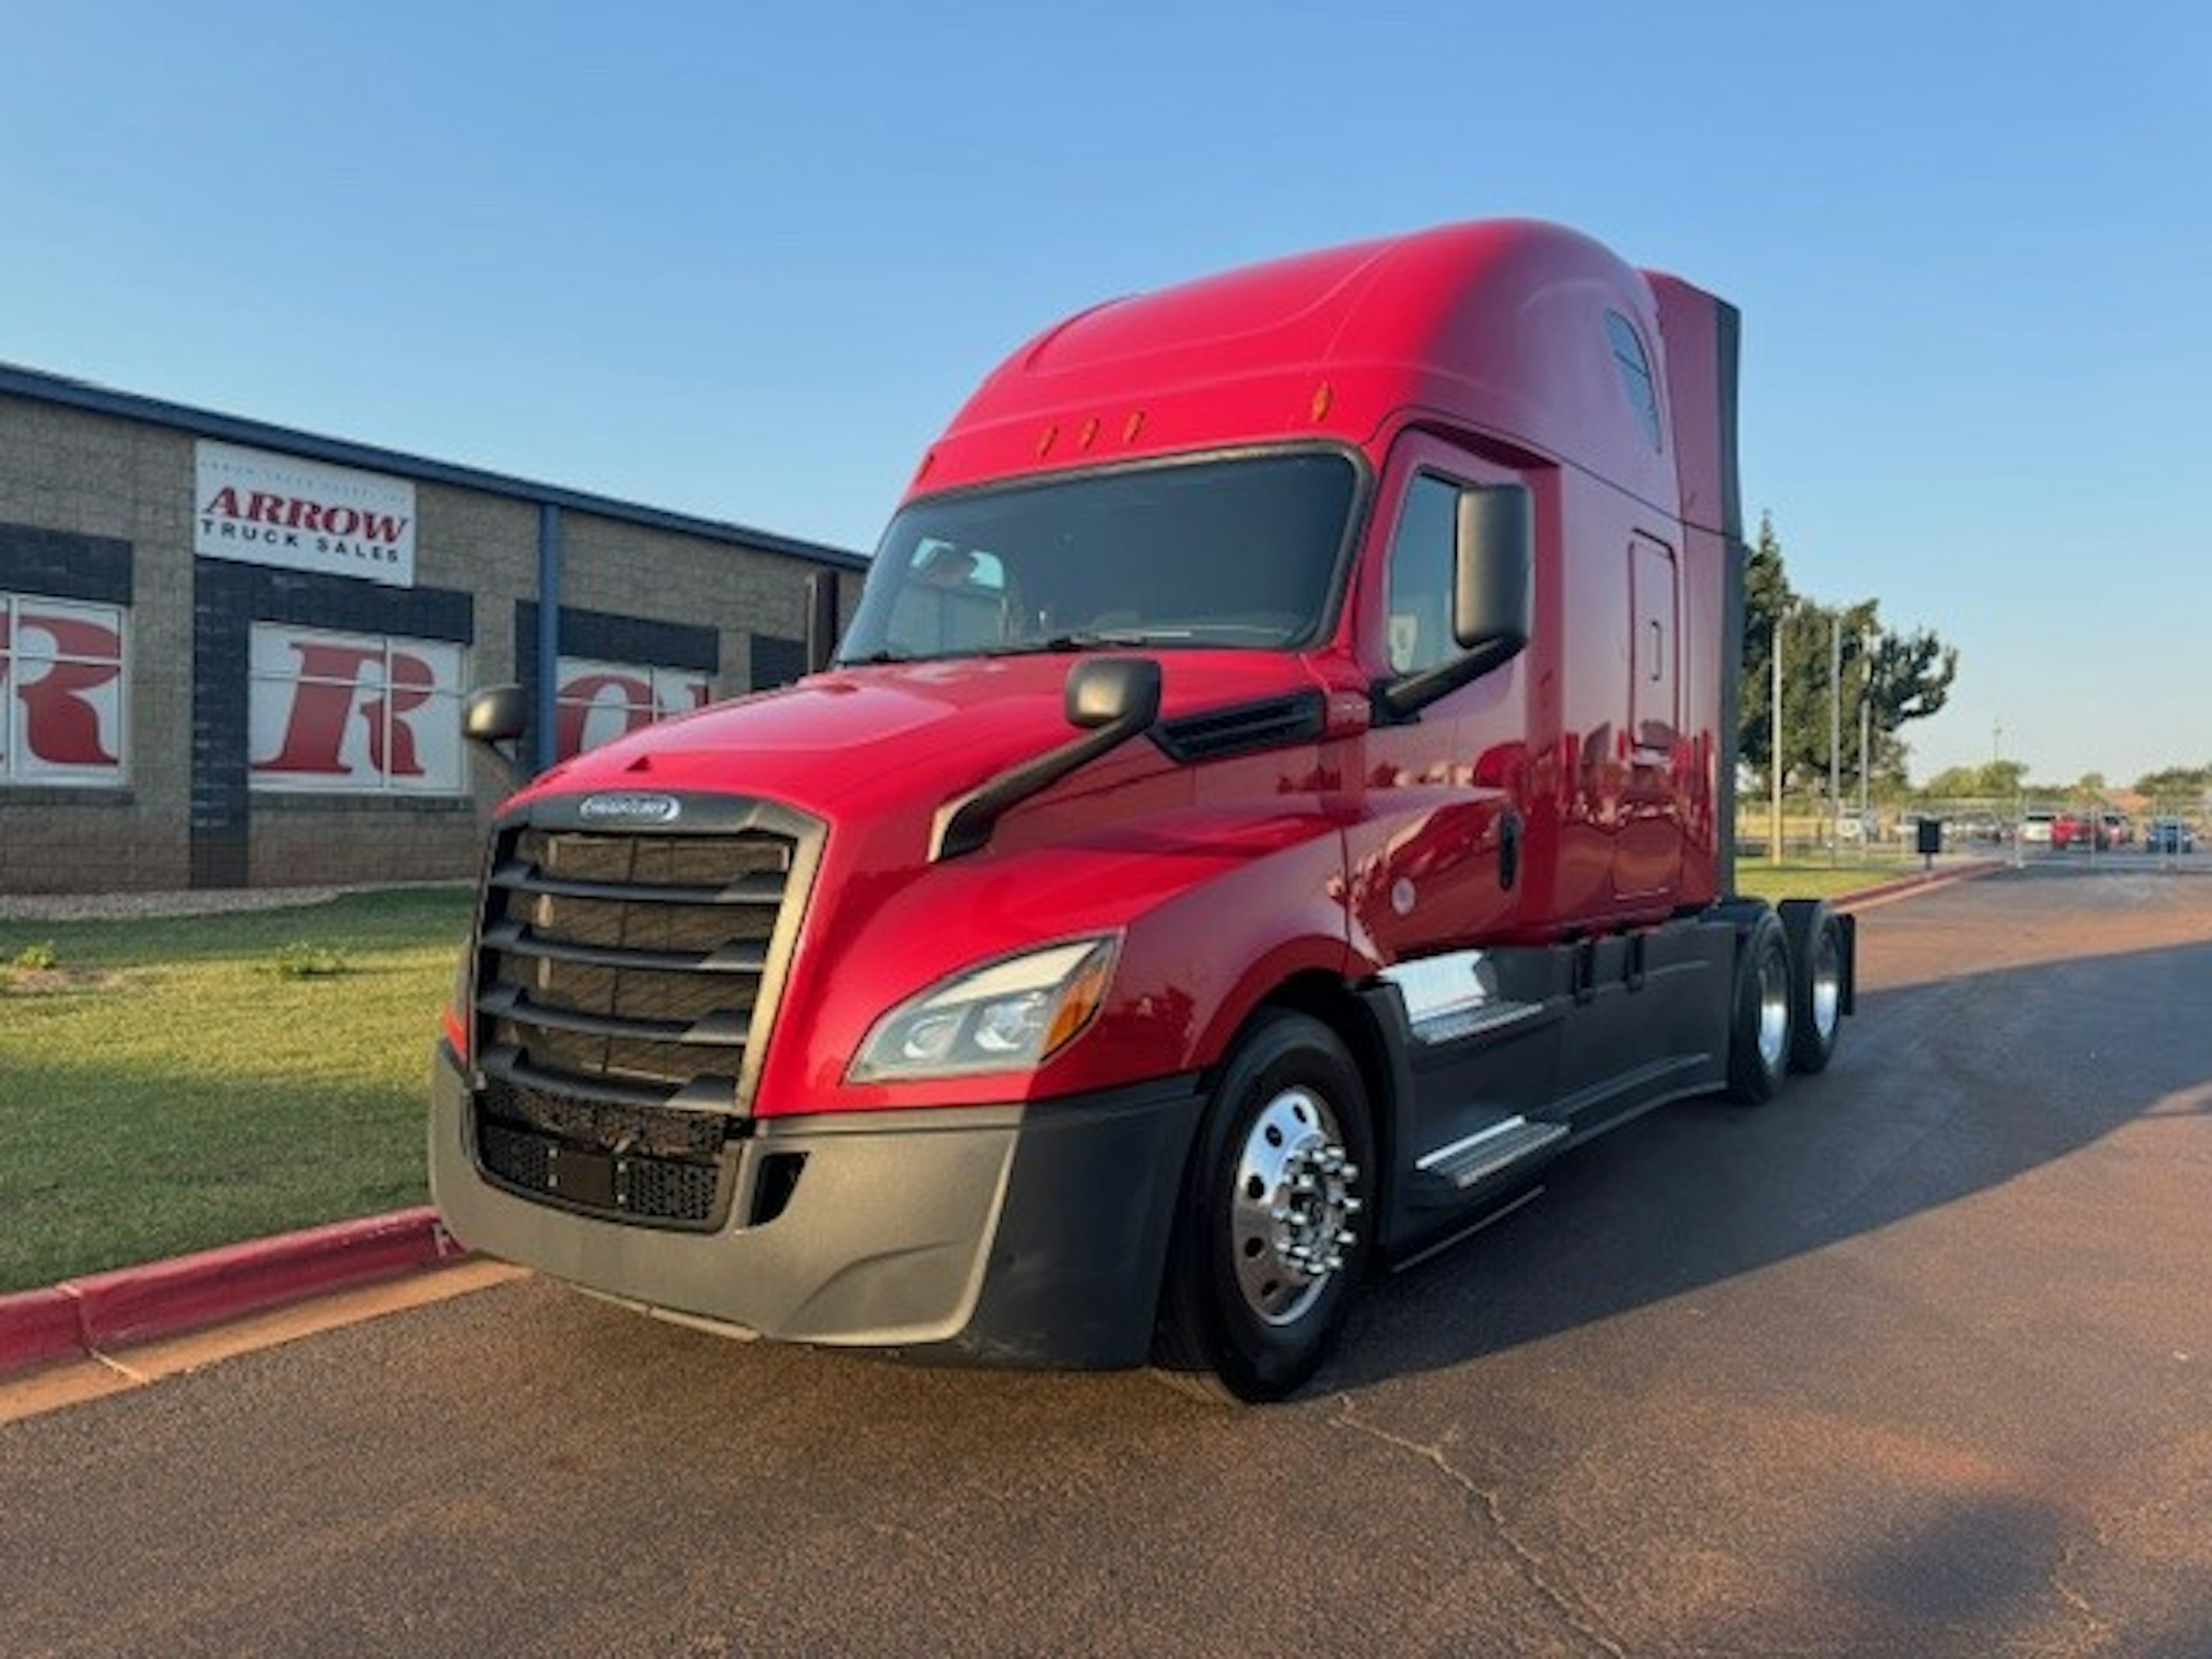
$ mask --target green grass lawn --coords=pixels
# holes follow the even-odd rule
[[[431,1046],[469,917],[471,895],[457,888],[357,894],[308,908],[200,917],[73,922],[0,922],[0,1291],[425,1200],[425,1083]]]
[[[1736,866],[1736,884],[1739,892],[1775,902],[1784,898],[1811,897],[1830,898],[1921,873],[1923,866],[1918,859],[1832,865],[1824,860],[1786,862],[1778,866],[1759,858],[1739,858]]]

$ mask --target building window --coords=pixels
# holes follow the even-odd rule
[[[127,781],[126,608],[0,592],[0,782],[120,786]]]
[[[555,759],[564,760],[667,716],[707,706],[712,696],[711,676],[696,670],[562,657],[558,661]]]
[[[1643,343],[1634,325],[1621,313],[1607,309],[1604,317],[1613,354],[1627,399],[1648,441],[1655,451],[1662,447],[1662,427],[1656,399],[1655,380]]]
[[[459,717],[465,679],[464,648],[456,643],[311,629],[284,624],[254,623],[250,651],[250,779],[255,790],[460,795],[468,783]]]

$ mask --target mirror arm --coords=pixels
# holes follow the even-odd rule
[[[1510,638],[1486,641],[1463,655],[1429,669],[1379,685],[1374,693],[1377,723],[1401,723],[1413,719],[1426,705],[1491,672],[1519,655],[1528,644],[1526,639]]]
[[[933,827],[928,860],[933,864],[977,851],[988,845],[996,822],[1015,805],[1046,790],[1072,773],[1149,730],[1158,718],[1161,675],[1157,662],[1147,659],[1103,659],[1078,664],[1069,673],[1064,694],[1067,717],[1085,734],[1009,770],[939,807]]]

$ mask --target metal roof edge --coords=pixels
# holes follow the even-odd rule
[[[0,392],[185,432],[194,435],[289,453],[308,459],[369,470],[557,507],[861,571],[868,568],[869,559],[855,552],[752,528],[433,459],[383,447],[295,430],[270,423],[115,390],[0,361]]]

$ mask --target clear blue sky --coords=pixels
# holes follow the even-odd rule
[[[1908,731],[1916,776],[2003,751],[2050,781],[2212,762],[2212,8],[2180,0],[2118,6],[1276,4],[583,6],[560,3],[33,5],[10,6],[0,134],[0,358],[135,392],[866,550],[935,428],[1000,354],[1056,316],[1097,300],[1262,257],[1455,219],[1526,214],[1563,221],[1730,297],[1745,313],[1744,458],[1747,509],[1772,511],[1795,586],[1826,603],[1878,597],[1891,627],[1933,626],[1962,653],[1951,708]]]

